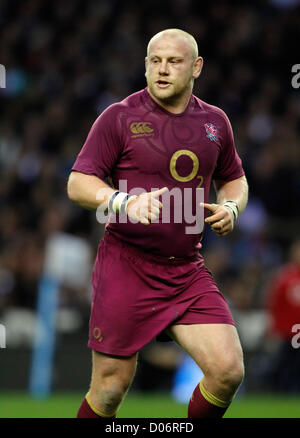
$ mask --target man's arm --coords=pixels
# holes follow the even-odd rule
[[[93,175],[89,175],[73,171],[70,175],[67,187],[67,192],[70,199],[78,204],[82,207],[91,210],[95,210],[99,208],[104,212],[109,206],[109,202],[115,192],[120,193],[108,185],[101,179]],[[149,225],[151,221],[155,221],[159,215],[162,204],[157,198],[168,190],[165,186],[164,188],[151,192],[142,194],[138,196],[131,196],[127,202],[126,205],[125,211],[130,218],[145,225]],[[123,199],[128,194],[123,193],[119,195]]]
[[[214,184],[217,195],[217,204],[223,204],[229,200],[235,201],[238,206],[239,213],[242,213],[246,207],[248,200],[248,185],[245,175],[237,179],[227,182],[216,180]]]
[[[214,181],[217,198],[217,204],[210,204],[204,203],[203,206],[209,210],[212,214],[204,220],[205,222],[211,225],[212,230],[222,237],[228,235],[233,230],[235,221],[238,215],[243,212],[246,207],[248,200],[248,185],[245,175],[239,178],[228,182],[218,180]]]
[[[116,190],[109,186],[104,181],[97,177],[93,175],[89,175],[78,172],[72,171],[69,177],[67,188],[68,197],[82,207],[91,210],[95,210],[99,207],[104,211],[108,208],[108,204],[109,200],[113,194]]]

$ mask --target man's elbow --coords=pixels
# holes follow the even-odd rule
[[[78,202],[78,192],[76,188],[77,184],[76,183],[76,175],[73,173],[71,173],[68,180],[67,187],[67,194],[69,199],[74,202]]]

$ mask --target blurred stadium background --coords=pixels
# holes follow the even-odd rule
[[[246,376],[235,402],[227,413],[227,417],[300,417],[300,352],[292,327],[300,323],[299,224],[300,218],[300,91],[291,86],[291,67],[299,62],[300,11],[299,0],[245,1],[238,5],[229,1],[204,3],[191,0],[151,1],[84,0],[29,1],[1,0],[0,5],[0,63],[6,67],[6,88],[0,89],[0,319],[3,337],[0,352],[0,417],[74,417],[88,385],[90,376],[90,352],[86,347],[91,289],[87,280],[103,228],[96,220],[95,215],[74,205],[66,197],[66,182],[72,165],[96,116],[109,105],[144,87],[144,59],[147,42],[152,35],[164,28],[179,27],[195,35],[205,62],[203,72],[195,87],[195,95],[226,110],[233,126],[238,150],[243,160],[250,187],[250,198],[247,210],[240,218],[232,236],[223,240],[217,239],[208,231],[205,235],[203,253],[230,305],[237,322],[245,354]],[[185,403],[200,374],[174,344],[152,342],[140,352],[138,371],[132,387],[120,410],[122,417],[185,417]],[[60,283],[55,320],[55,340],[47,335],[47,354],[52,365],[51,386],[42,390],[34,386],[37,371],[33,364],[43,364],[43,358],[33,361],[37,330],[37,299],[42,283],[49,242],[53,236],[72,253],[77,244],[83,245],[86,256],[80,273],[69,263],[67,280]]]

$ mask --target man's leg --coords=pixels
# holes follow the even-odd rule
[[[119,406],[127,391],[133,379],[135,373],[137,360],[137,354],[130,357],[119,357],[108,355],[93,351],[92,356],[93,361],[92,366],[92,375],[90,389],[84,398],[77,414],[77,418],[102,418],[100,417],[110,418],[115,417]]]
[[[204,376],[200,383],[195,389],[189,404],[188,413],[188,418],[213,418],[222,417],[230,404],[238,388],[242,381],[244,374],[243,355],[242,350],[237,332],[234,326],[229,324],[199,324],[185,325],[174,325],[168,329],[168,333],[173,339],[179,345],[194,359],[203,372]]]

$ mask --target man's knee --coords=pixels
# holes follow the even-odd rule
[[[92,386],[90,391],[93,395],[94,402],[102,409],[106,412],[115,411],[121,402],[128,389],[130,385],[130,379],[125,380],[125,379],[118,376],[112,376],[103,380],[102,384],[96,386]]]
[[[222,362],[218,363],[217,365],[213,366],[211,372],[212,376],[219,386],[225,390],[232,392],[236,391],[242,382],[244,377],[244,364],[242,359],[233,357],[234,358],[227,358]]]
[[[241,384],[244,377],[244,365],[242,360],[234,360],[234,361],[225,367],[224,368],[221,381],[226,385],[227,385],[233,388],[233,389],[237,389],[240,385]]]
[[[136,365],[136,360],[134,357],[131,359],[115,359],[94,353],[94,358],[93,371],[90,389],[88,394],[92,404],[100,411],[104,413],[111,413],[115,412],[126,393],[134,376]]]

